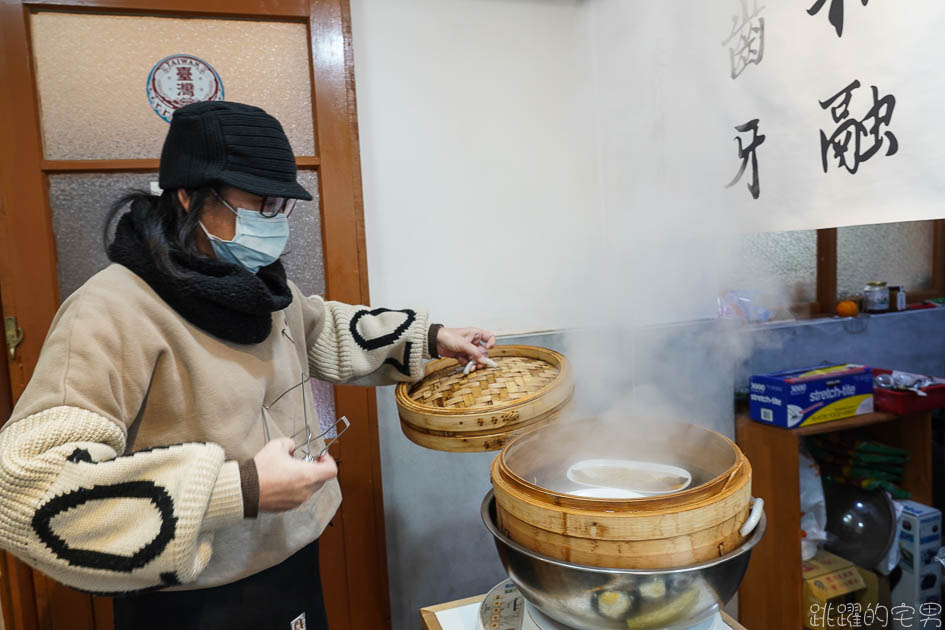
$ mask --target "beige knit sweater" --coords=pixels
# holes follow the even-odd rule
[[[67,585],[98,593],[120,593],[158,587],[201,588],[231,582],[277,564],[319,536],[341,502],[339,485],[332,479],[296,510],[244,519],[238,463],[252,458],[269,437],[293,436],[303,428],[302,404],[308,405],[308,419],[317,426],[310,388],[298,387],[271,406],[266,421],[261,409],[309,376],[335,383],[385,384],[419,377],[427,351],[427,317],[423,312],[375,310],[304,296],[292,284],[293,303],[273,315],[272,333],[260,344],[242,345],[221,340],[186,322],[141,279],[123,266],[113,264],[93,277],[62,305],[52,324],[33,377],[0,434],[0,546]]]

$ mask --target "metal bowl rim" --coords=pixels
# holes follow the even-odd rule
[[[498,530],[490,514],[490,506],[494,501],[494,492],[491,488],[483,499],[480,510],[482,519],[490,533],[504,544],[518,552],[543,562],[578,571],[608,574],[647,575],[660,575],[698,571],[722,564],[751,551],[763,537],[766,530],[767,522],[766,515],[763,511],[761,518],[748,540],[739,547],[721,557],[700,563],[686,566],[663,569],[629,569],[607,568],[571,563],[544,555],[529,549],[510,539]]]

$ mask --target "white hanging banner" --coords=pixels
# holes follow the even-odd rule
[[[775,231],[939,218],[945,216],[945,81],[941,67],[945,59],[945,2],[938,0],[699,0],[656,2],[649,0],[596,0],[592,6],[603,195],[608,217],[631,220],[641,227],[682,228],[696,217],[727,230]]]

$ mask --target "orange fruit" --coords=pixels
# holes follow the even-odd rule
[[[846,300],[839,302],[836,306],[836,312],[839,317],[855,317],[858,313],[858,308],[856,303],[851,300]]]

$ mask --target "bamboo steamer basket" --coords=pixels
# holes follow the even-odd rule
[[[578,452],[569,458],[540,447],[542,442],[571,437],[591,428],[608,428],[597,420],[572,422],[539,428],[507,444],[502,453],[493,460],[492,475],[499,528],[511,539],[534,551],[565,561],[615,569],[665,569],[694,564],[716,558],[740,546],[746,538],[738,531],[748,518],[751,499],[751,466],[735,444],[720,434],[702,428],[676,424],[691,437],[682,443],[669,431],[665,453],[658,452],[645,440],[623,456],[628,459],[642,459],[679,465],[693,472],[693,488],[672,494],[636,499],[597,499],[570,495],[559,479],[545,471],[549,466],[566,470],[572,460],[596,455],[594,439],[589,447],[569,443]],[[616,456],[621,440],[605,435],[605,439],[611,446],[606,456]],[[534,482],[524,480],[531,464]],[[542,450],[551,464],[539,464]],[[698,458],[687,464],[686,457]]]
[[[569,363],[560,353],[534,346],[508,345],[497,346],[489,351],[489,355],[499,366],[495,368],[481,368],[467,375],[463,375],[463,366],[453,359],[439,359],[427,363],[423,379],[414,384],[402,383],[395,388],[395,395],[403,432],[407,438],[423,447],[452,452],[479,452],[500,449],[509,440],[542,423],[551,422],[569,413],[572,409],[573,385]]]

